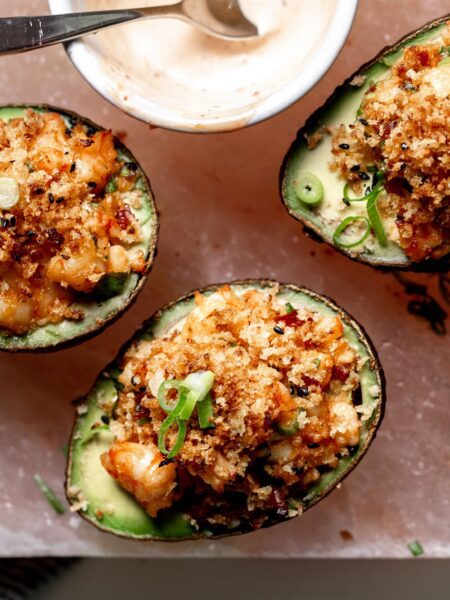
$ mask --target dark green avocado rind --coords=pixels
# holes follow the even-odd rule
[[[157,311],[135,334],[123,347],[114,361],[101,373],[88,396],[80,401],[82,408],[76,418],[69,447],[66,486],[69,502],[73,502],[70,491],[71,485],[79,488],[88,503],[87,509],[79,514],[100,529],[124,537],[140,540],[174,540],[223,537],[223,532],[217,535],[211,530],[196,530],[190,525],[189,518],[180,508],[166,511],[163,518],[151,519],[132,497],[120,488],[101,466],[99,456],[108,449],[113,437],[109,431],[103,431],[91,437],[91,426],[101,421],[105,399],[111,406],[117,397],[117,378],[120,371],[121,359],[131,345],[142,340],[150,340],[163,335],[192,311],[195,305],[194,291]],[[341,459],[337,468],[322,475],[316,484],[301,498],[296,498],[305,510],[314,505],[342,481],[362,458],[374,438],[383,416],[385,400],[385,381],[383,371],[374,348],[361,326],[347,313],[331,300],[306,289],[265,280],[248,280],[230,284],[236,291],[255,288],[262,290],[278,290],[278,296],[295,307],[306,306],[322,313],[339,315],[344,324],[344,334],[359,355],[367,360],[360,372],[362,404],[372,409],[370,417],[362,423],[360,443],[351,456]],[[209,295],[222,286],[214,285],[199,291],[204,294]],[[232,529],[227,535],[243,533],[249,530]],[[281,518],[265,523],[267,527],[285,519]],[[379,391],[374,395],[373,386]],[[107,510],[114,504],[114,511]]]
[[[450,14],[427,25],[407,36],[395,45],[385,49],[374,59],[360,68],[341,85],[335,91],[329,99],[307,121],[304,127],[300,129],[283,162],[280,173],[280,192],[282,201],[291,216],[304,224],[306,232],[312,232],[314,237],[331,245],[346,256],[375,267],[422,271],[440,271],[448,269],[449,261],[448,255],[438,260],[428,260],[421,263],[412,263],[397,244],[389,242],[387,248],[383,248],[376,244],[375,250],[358,252],[354,249],[341,248],[333,244],[333,229],[321,217],[320,206],[312,210],[299,200],[294,189],[295,181],[301,171],[313,171],[321,179],[325,186],[325,194],[333,186],[333,192],[342,196],[344,182],[327,167],[331,160],[330,139],[324,139],[312,151],[308,147],[305,136],[310,136],[325,126],[353,123],[357,116],[357,111],[368,88],[387,73],[406,47],[429,40],[443,29]],[[363,85],[359,87],[350,84],[358,74],[366,77]],[[312,161],[318,165],[311,166]]]
[[[122,283],[120,293],[112,297],[90,295],[87,301],[80,299],[76,304],[86,312],[86,318],[78,322],[66,320],[58,324],[49,324],[24,335],[11,335],[0,330],[0,351],[21,352],[51,351],[76,344],[96,335],[122,315],[132,304],[141,290],[152,267],[156,252],[159,228],[159,220],[149,180],[130,150],[116,138],[114,139],[120,162],[128,162],[136,164],[140,187],[142,191],[142,205],[141,209],[130,208],[142,227],[144,234],[144,241],[141,245],[145,253],[147,264],[145,271],[139,274],[134,273],[127,276]],[[62,115],[69,128],[80,121],[89,131],[99,131],[104,129],[88,119],[65,109],[44,105],[0,106],[0,118],[4,120],[20,117],[28,107],[38,112],[56,112]]]

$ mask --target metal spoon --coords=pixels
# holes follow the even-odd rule
[[[166,17],[176,18],[186,21],[213,36],[228,40],[238,40],[248,39],[258,36],[258,28],[246,18],[241,9],[238,0],[182,0],[174,4],[143,8],[74,13],[40,16],[4,18],[0,20],[0,55],[19,53],[71,40],[99,30],[135,20]]]

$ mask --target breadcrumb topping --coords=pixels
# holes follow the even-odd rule
[[[143,251],[132,251],[132,246],[141,241],[143,234],[130,208],[141,207],[141,193],[133,190],[136,177],[134,162],[128,170],[117,152],[111,132],[95,130],[78,121],[69,126],[61,115],[49,112],[41,114],[28,109],[23,116],[6,121],[0,120],[0,185],[6,185],[18,190],[18,201],[0,205],[0,328],[16,334],[22,334],[48,323],[57,323],[64,319],[81,320],[85,314],[73,305],[76,293],[91,294],[106,274],[140,272],[146,267]]]
[[[343,179],[350,182],[356,192],[364,191],[367,172],[370,167],[383,172],[387,197],[379,199],[383,216],[394,218],[397,231],[386,231],[392,240],[398,242],[409,258],[414,261],[441,257],[450,251],[450,156],[448,150],[450,142],[450,42],[450,23],[439,40],[427,44],[408,47],[393,67],[388,77],[371,86],[364,97],[357,122],[349,126],[342,125],[333,131],[333,170],[338,170]]]
[[[208,370],[214,372],[213,399],[213,429],[201,429],[196,418],[190,419],[185,441],[175,463],[178,486],[170,488],[172,503],[183,498],[183,507],[193,518],[215,524],[229,525],[230,520],[251,519],[254,527],[265,520],[264,511],[276,510],[284,514],[300,508],[287,505],[292,492],[306,489],[325,471],[337,466],[339,458],[349,454],[349,448],[359,445],[361,423],[352,398],[360,385],[356,354],[343,335],[343,324],[338,316],[319,314],[303,307],[292,309],[277,298],[275,289],[271,294],[256,290],[245,291],[242,295],[225,286],[209,296],[196,295],[196,308],[177,326],[163,337],[136,343],[124,357],[119,380],[121,388],[112,427],[116,440],[101,462],[125,489],[132,492],[151,515],[158,511],[144,499],[156,495],[149,481],[147,496],[143,490],[143,475],[132,469],[131,453],[125,462],[125,444],[131,443],[148,449],[153,461],[160,427],[167,415],[160,407],[157,397],[160,386],[165,380],[176,379],[181,380],[191,373]],[[176,434],[173,430],[167,437],[167,447],[174,445]],[[127,473],[124,464],[131,467]]]

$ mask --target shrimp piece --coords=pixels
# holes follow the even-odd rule
[[[63,119],[57,113],[47,113],[42,116],[42,126],[38,134],[35,139],[34,145],[30,154],[30,161],[34,168],[38,170],[44,170],[49,174],[62,169],[65,164],[65,159],[63,151],[61,149],[64,145],[66,141],[66,126]]]
[[[316,326],[315,330],[316,334],[320,334],[324,336],[324,342],[329,343],[333,341],[342,337],[343,333],[343,326],[340,318],[326,315],[320,320]]]
[[[68,258],[64,258],[60,255],[55,256],[48,262],[47,274],[49,281],[59,283],[64,286],[69,286],[73,289],[78,291],[87,293],[91,292],[95,285],[106,271],[106,266],[103,260],[98,257],[94,243],[91,239],[85,239],[82,247],[78,249],[77,253],[70,254],[67,250]]]
[[[18,334],[25,332],[29,327],[33,317],[33,304],[31,298],[18,298],[14,295],[10,294],[8,298],[4,297],[0,297],[0,326],[8,329]]]
[[[86,183],[96,183],[95,194],[102,191],[111,175],[117,170],[117,152],[114,145],[114,139],[110,131],[99,131],[89,139],[90,145],[83,145],[80,139],[77,149],[74,155],[74,159],[76,163],[76,167],[77,178]]]
[[[109,451],[101,455],[101,462],[106,471],[117,481],[120,486],[133,495],[151,517],[156,517],[159,510],[170,507],[173,502],[173,491],[176,485],[176,468],[174,464],[170,463],[164,466],[159,466],[164,459],[155,444],[149,442],[144,445],[132,442],[114,442]]]

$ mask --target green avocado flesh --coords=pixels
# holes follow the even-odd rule
[[[116,148],[118,152],[118,161],[123,165],[130,163],[137,166],[136,171],[138,175],[136,186],[141,192],[141,207],[137,209],[129,205],[132,212],[140,224],[143,232],[143,241],[132,246],[143,250],[147,261],[148,267],[144,273],[118,274],[106,275],[99,283],[96,291],[85,298],[80,297],[73,306],[82,310],[86,317],[80,321],[64,320],[56,324],[48,324],[37,328],[26,334],[16,335],[0,330],[0,350],[11,351],[26,351],[44,349],[51,349],[92,334],[100,330],[130,304],[144,283],[154,258],[158,232],[158,217],[148,179],[131,153],[119,140],[115,139]],[[25,110],[29,108],[41,113],[49,111],[61,114],[69,129],[80,122],[85,126],[87,131],[97,131],[102,129],[83,117],[51,106],[8,106],[0,108],[0,118],[5,121],[22,116]]]
[[[366,213],[357,211],[359,203],[353,202],[351,206],[339,212],[337,222],[330,218],[334,211],[334,207],[342,206],[344,182],[336,172],[332,172],[329,167],[333,156],[331,152],[331,136],[326,134],[314,149],[309,149],[305,136],[311,136],[325,127],[336,127],[342,124],[349,125],[355,122],[365,93],[375,83],[383,79],[389,74],[391,66],[402,56],[402,52],[407,46],[432,41],[438,37],[445,25],[448,16],[426,27],[406,38],[394,47],[386,50],[372,62],[363,67],[334,92],[322,108],[312,115],[304,127],[299,132],[285,159],[281,172],[281,193],[283,201],[290,215],[301,222],[323,240],[350,257],[375,266],[410,268],[412,264],[399,245],[391,240],[382,247],[371,233],[368,244],[347,248],[336,246],[333,240],[333,234],[339,222],[351,215]],[[295,189],[297,180],[304,173],[310,173],[318,177],[324,186],[325,194],[322,202],[316,206],[308,206],[299,199]],[[360,86],[351,84],[359,81],[354,77],[360,77],[363,82]]]
[[[185,318],[195,307],[194,294],[189,294],[157,312],[135,335],[121,351],[115,361],[102,372],[88,396],[81,401],[71,438],[67,474],[67,490],[69,501],[74,503],[74,492],[82,491],[79,499],[87,501],[87,507],[79,512],[88,520],[101,529],[117,535],[138,539],[158,539],[171,540],[220,536],[245,532],[239,528],[218,534],[210,529],[194,529],[181,507],[168,509],[155,518],[148,516],[129,494],[119,487],[100,464],[100,455],[108,450],[114,437],[107,427],[93,434],[93,428],[102,423],[101,416],[116,402],[120,359],[131,344],[137,341],[162,337],[176,324]],[[346,313],[331,301],[308,290],[290,285],[280,285],[276,296],[296,308],[305,307],[325,315],[339,315],[344,324],[344,336],[360,357],[366,360],[359,373],[361,380],[361,400],[367,420],[361,420],[361,436],[360,443],[349,456],[341,458],[337,468],[322,475],[303,497],[295,499],[305,510],[315,504],[330,491],[354,468],[368,448],[382,419],[385,398],[383,372],[369,340],[358,324]],[[269,281],[247,281],[230,284],[238,294],[252,288],[273,293],[277,283]],[[216,285],[200,291],[206,295],[213,293],[221,286]],[[267,527],[285,518],[280,517],[267,523]]]

